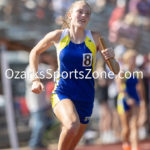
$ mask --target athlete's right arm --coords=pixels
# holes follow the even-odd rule
[[[38,43],[31,51],[29,57],[29,61],[30,69],[32,73],[32,83],[33,81],[32,88],[32,92],[36,93],[37,94],[41,93],[42,89],[43,91],[43,86],[41,82],[40,81],[39,77],[37,76],[38,68],[38,61],[40,54],[47,50],[48,48],[57,43],[58,43],[59,40],[62,32],[62,30],[57,30],[50,32],[47,34],[46,34],[44,38],[38,42]]]

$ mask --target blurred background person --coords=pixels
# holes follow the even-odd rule
[[[115,141],[116,139],[116,141],[120,141],[120,135],[121,137],[120,132],[121,130],[120,125],[120,121],[118,113],[116,107],[117,109],[117,98],[118,94],[117,85],[115,80],[115,76],[114,75],[114,79],[110,79],[108,87],[108,95],[111,103],[112,115],[112,128],[116,137]],[[118,62],[120,66],[120,70],[123,70],[123,54],[125,53],[126,49],[126,47],[124,45],[121,44],[117,45],[116,45],[115,49],[114,47],[115,57]]]
[[[98,124],[100,135],[100,142],[105,143],[111,143],[112,139],[113,135],[112,137],[111,124],[111,117],[112,119],[111,111],[108,104],[108,80],[106,76],[105,77],[106,73],[105,64],[102,60],[99,59],[97,62],[96,67],[96,71],[101,75],[96,81],[96,89],[95,94],[97,101],[98,99],[99,107],[99,126]],[[103,73],[105,74],[102,74]]]
[[[122,20],[125,13],[126,7],[126,0],[117,0],[116,2],[116,6],[113,10],[110,16],[108,24],[109,30],[109,36],[108,34],[109,41],[113,43],[118,41],[118,31],[120,27],[120,21]]]
[[[117,81],[118,88],[119,94],[118,96],[117,107],[121,122],[122,130],[122,144],[123,150],[139,150],[138,139],[138,120],[140,108],[140,101],[143,105],[145,101],[144,92],[143,83],[141,78],[143,77],[138,74],[133,73],[136,71],[136,58],[137,52],[136,54],[135,50],[128,50],[124,53],[123,58],[124,68],[124,72],[120,73],[121,77],[118,77],[116,81]],[[131,137],[131,141],[130,139]]]
[[[75,1],[73,0],[51,0],[50,7],[54,12],[53,16],[54,14],[55,23],[59,25],[61,25],[63,23],[62,18],[62,16],[65,16],[65,13],[73,2]]]
[[[27,104],[30,114],[30,123],[32,131],[29,143],[29,148],[30,146],[31,150],[38,150],[43,149],[41,150],[46,150],[46,146],[43,143],[43,136],[46,129],[47,128],[52,124],[52,121],[50,117],[50,108],[51,110],[50,103],[50,96],[48,100],[48,98],[46,94],[46,90],[45,90],[40,94],[36,94],[31,91],[32,82],[30,77],[26,78],[26,98]],[[39,63],[38,72],[40,77],[44,79],[42,81],[44,85],[47,83],[46,77],[51,77],[47,73],[48,69],[52,69],[52,68],[48,63],[49,59],[51,59],[48,53],[43,53],[40,58]],[[29,65],[28,65],[26,69],[26,73],[29,75],[31,72]],[[52,71],[51,72],[52,74]]]
[[[139,119],[139,133],[140,139],[144,139],[145,138],[149,135],[150,131],[150,116],[149,118],[150,110],[150,54],[146,55],[139,54],[136,59],[136,64],[138,65],[139,71],[140,69],[143,73],[143,78],[145,97],[145,101],[146,109],[145,111],[142,105],[141,106],[141,107]]]

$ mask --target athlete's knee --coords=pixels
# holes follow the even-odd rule
[[[137,139],[138,135],[138,126],[136,124],[132,124],[134,125],[131,127],[131,140],[133,140],[133,141]]]
[[[132,121],[130,127],[131,125],[131,130],[137,130],[138,128],[138,124],[136,119]]]
[[[76,134],[80,126],[80,123],[78,119],[76,119],[76,120],[68,122],[68,124],[67,122],[65,126],[64,124],[64,128],[68,131],[67,132],[73,135]]]
[[[124,127],[122,130],[122,135],[123,139],[124,139],[128,138],[129,134],[129,128],[128,127]]]

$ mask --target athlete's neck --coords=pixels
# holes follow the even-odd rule
[[[128,66],[127,64],[128,71],[132,72],[131,73],[135,71],[135,66],[132,66],[130,63]]]
[[[69,34],[70,38],[71,41],[78,44],[81,43],[85,40],[85,30],[78,28],[71,27],[69,30]]]

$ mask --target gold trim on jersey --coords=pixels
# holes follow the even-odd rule
[[[51,103],[53,109],[55,106],[60,100],[57,94],[55,93],[54,92],[51,96]]]
[[[63,49],[69,44],[70,40],[69,35],[66,35],[60,42],[57,48],[57,51],[61,51]]]
[[[123,102],[124,94],[125,93],[121,93],[118,95],[117,104],[117,110],[120,115],[124,113],[125,111]]]
[[[69,35],[66,35],[59,43],[58,47],[57,48],[57,56],[58,68],[58,72],[56,80],[56,83],[53,91],[55,91],[55,90],[57,87],[59,82],[60,76],[60,63],[59,56],[61,51],[69,44],[70,40]]]
[[[93,43],[91,39],[87,36],[85,40],[85,46],[86,44],[87,48],[90,48],[88,49],[92,52],[93,58],[92,71],[93,72],[94,72],[95,62],[96,48],[95,44]]]

